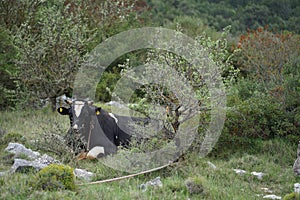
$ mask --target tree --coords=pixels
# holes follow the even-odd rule
[[[50,3],[39,7],[37,13],[31,13],[24,23],[20,26],[19,31],[16,35],[15,41],[21,53],[20,59],[17,63],[19,71],[17,77],[30,91],[34,97],[44,99],[49,98],[52,103],[52,108],[55,109],[56,103],[56,97],[63,94],[71,91],[75,74],[81,63],[85,49],[89,36],[86,24],[82,23],[80,12],[77,10],[71,13],[68,5],[64,5],[62,1],[58,1],[54,4]],[[35,21],[34,25],[31,20]]]
[[[38,99],[49,99],[52,103],[52,108],[55,109],[55,101],[56,97],[66,93],[71,96],[73,81],[83,59],[85,54],[101,41],[113,34],[114,34],[118,27],[125,23],[131,11],[139,10],[135,5],[136,0],[108,1],[70,1],[66,0],[52,1],[46,1],[33,0],[28,2],[28,7],[33,2],[40,2],[35,4],[35,9],[27,9],[29,10],[15,34],[14,40],[20,51],[20,57],[17,63],[19,73],[17,74],[17,78],[28,88],[32,96]]]
[[[15,102],[14,102],[16,97],[15,95],[16,85],[14,81],[11,77],[16,73],[16,67],[14,61],[16,57],[17,52],[15,47],[9,34],[9,31],[4,28],[0,27],[0,78],[1,76],[0,85],[0,109],[4,109],[9,107],[13,107]]]
[[[241,55],[240,59],[241,69],[248,77],[251,77],[266,83],[274,82],[276,84],[282,84],[284,79],[284,69],[286,64],[291,62],[299,56],[299,36],[288,33],[273,33],[266,28],[258,28],[258,29],[251,31],[244,35],[241,35],[240,40],[238,46],[241,50]]]
[[[299,97],[297,89],[300,86],[298,81],[300,76],[299,65],[300,47],[300,39],[298,35],[294,35],[290,33],[274,33],[265,28],[260,28],[250,31],[246,34],[241,36],[238,46],[241,50],[238,59],[239,68],[244,76],[253,81],[258,83],[261,87],[260,92],[269,93],[278,101],[281,103],[286,110],[293,110],[299,106]]]
[[[195,41],[198,45],[194,48],[179,38],[168,39],[167,48],[172,48],[172,52],[163,50],[152,49],[147,52],[147,58],[145,64],[145,68],[131,66],[129,61],[122,66],[124,68],[122,76],[123,80],[132,80],[134,86],[141,85],[136,91],[140,98],[140,104],[146,114],[151,117],[152,115],[157,116],[165,113],[160,109],[167,106],[167,113],[171,118],[172,126],[180,127],[184,127],[183,123],[196,116],[200,116],[200,121],[197,121],[197,126],[200,122],[200,130],[190,130],[190,133],[197,133],[196,146],[198,149],[201,140],[203,139],[203,135],[209,124],[210,117],[213,117],[210,112],[216,108],[222,107],[222,103],[216,99],[225,98],[225,94],[221,92],[223,88],[223,83],[229,87],[233,81],[237,74],[231,63],[232,53],[228,51],[227,36],[229,30],[227,28],[220,38],[215,41],[203,34],[195,38]],[[182,56],[187,53],[199,62],[192,64]],[[128,96],[121,94],[126,91],[120,89],[115,93],[121,99]],[[130,83],[119,81],[121,86]],[[224,73],[222,78],[218,72]],[[219,90],[218,94],[211,92]],[[182,51],[182,55],[176,53]],[[159,41],[148,41],[154,43]],[[213,86],[209,84],[214,82]]]

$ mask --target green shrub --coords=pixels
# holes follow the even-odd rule
[[[95,94],[96,101],[98,101],[107,102],[111,100],[111,93],[113,90],[117,82],[120,77],[119,73],[116,71],[112,72],[104,72],[102,75],[101,80],[98,84],[96,90],[96,96]]]
[[[22,143],[26,142],[26,138],[22,135],[18,133],[12,132],[11,133],[5,134],[4,135],[1,139],[0,137],[0,144],[5,145],[6,145],[11,142],[18,142]]]
[[[194,176],[196,177],[192,177],[187,180],[186,181],[185,183],[188,190],[190,194],[203,194],[207,193],[205,186],[206,180],[204,177]]]
[[[13,44],[13,40],[8,30],[7,30],[1,26],[0,29],[0,50],[1,48],[0,55],[0,78],[1,76],[0,85],[0,110],[2,110],[13,107],[15,103],[15,102],[18,98],[16,94],[16,80],[14,80],[11,76],[17,72],[14,60],[16,59],[16,54],[17,56],[18,52],[16,48]]]
[[[37,173],[34,182],[31,184],[34,189],[51,190],[70,190],[74,191],[76,189],[75,182],[75,177],[73,172],[73,168],[69,166],[58,164],[52,164],[48,166],[47,166]]]
[[[173,192],[181,192],[186,193],[187,191],[187,189],[186,188],[183,180],[179,178],[174,176],[175,177],[169,177],[164,180],[164,188],[165,186],[166,190],[169,190]]]
[[[284,196],[283,200],[300,200],[299,194],[294,192],[289,194],[288,194]]]
[[[287,110],[285,104],[269,90],[263,87],[262,84],[256,82],[248,79],[240,79],[236,85],[229,91],[228,100],[228,106],[227,119],[225,123],[225,128],[223,132],[225,134],[240,136],[257,138],[257,137],[266,139],[275,137],[277,136],[298,135],[299,131],[297,128],[297,108],[292,111]]]

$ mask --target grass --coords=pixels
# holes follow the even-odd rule
[[[269,140],[231,139],[222,136],[219,141],[214,151],[207,157],[201,159],[196,152],[190,152],[171,166],[161,170],[132,178],[109,183],[105,183],[97,185],[87,185],[79,186],[75,192],[66,190],[53,191],[35,190],[29,187],[27,183],[34,177],[34,173],[22,174],[18,173],[0,177],[0,199],[37,199],[41,200],[46,199],[100,199],[111,200],[135,199],[140,200],[147,199],[192,199],[222,200],[233,199],[263,199],[262,196],[268,194],[261,188],[269,188],[275,194],[282,197],[293,191],[293,184],[300,181],[300,177],[295,177],[292,170],[292,166],[296,157],[297,142],[292,142],[288,140],[280,138]],[[32,140],[41,139],[47,134],[51,133],[60,135],[64,135],[67,131],[69,124],[68,118],[52,112],[47,108],[41,110],[2,112],[0,114],[0,128],[7,133],[17,133],[21,134],[26,138],[25,145],[40,151],[44,151],[33,145]],[[82,168],[93,172],[97,175],[93,180],[101,180],[120,176],[128,174],[110,168],[104,165],[99,161],[75,161],[71,155],[58,155],[52,152],[46,152],[58,159],[75,168]],[[13,157],[4,151],[6,144],[0,144],[0,171],[9,170],[13,160]],[[138,188],[141,184],[153,179],[158,176],[160,176],[164,187],[150,187],[144,192]],[[200,181],[195,181],[200,190],[189,191],[186,185],[188,180],[202,180]],[[265,175],[261,181],[249,173],[253,171],[263,172]],[[238,168],[248,171],[245,175],[238,175],[232,170]],[[217,165],[217,169],[213,169],[207,164],[207,160]],[[81,180],[75,180],[78,184],[84,182]],[[71,156],[67,159],[64,157]]]

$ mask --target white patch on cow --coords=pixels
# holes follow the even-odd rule
[[[105,154],[105,152],[104,147],[100,146],[95,146],[97,147],[94,147],[88,152],[87,157],[98,158],[96,157],[100,154]]]
[[[111,117],[116,121],[114,122],[118,123],[118,120],[113,113],[109,113],[110,117]]]
[[[73,129],[76,129],[74,130],[78,129],[78,125],[76,123],[73,127]]]
[[[76,101],[74,105],[74,109],[76,117],[80,117],[78,116],[82,113],[81,112],[84,105],[84,102],[80,101]]]

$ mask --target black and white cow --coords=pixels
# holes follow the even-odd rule
[[[116,153],[117,149],[117,146],[128,146],[129,144],[134,131],[130,123],[134,122],[140,125],[145,125],[150,122],[150,118],[140,118],[124,116],[115,115],[106,111],[99,107],[94,106],[90,102],[82,100],[74,100],[76,101],[69,102],[70,108],[60,107],[56,110],[63,115],[68,115],[70,119],[70,125],[71,127],[68,134],[78,134],[83,140],[85,144],[85,149],[88,153],[87,152],[87,157],[91,158],[95,158],[110,154]]]
[[[69,116],[70,120],[70,129],[67,135],[76,134],[80,136],[80,140],[83,141],[82,148],[87,152],[88,152],[86,156],[90,158],[97,158],[111,154],[116,153],[118,145],[128,146],[133,135],[144,134],[139,132],[140,130],[135,128],[133,124],[141,126],[145,126],[154,121],[151,125],[160,123],[160,120],[151,120],[148,118],[143,118],[115,115],[106,111],[99,107],[92,105],[92,102],[84,100],[76,100],[72,101],[67,101],[69,105],[68,109],[60,106],[57,110],[60,114]],[[163,126],[162,125],[162,130],[167,137],[175,134]],[[75,153],[80,153],[76,151],[79,146],[75,146]],[[158,126],[156,130],[160,130]]]

